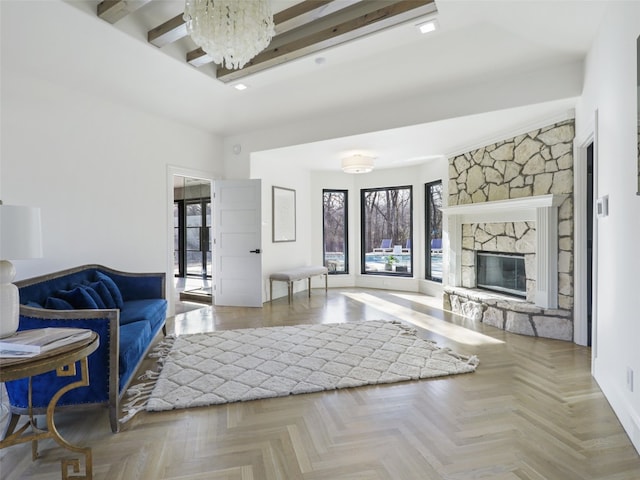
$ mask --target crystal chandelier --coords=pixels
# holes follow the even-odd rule
[[[275,33],[274,28],[273,17],[269,0],[185,0],[184,19],[186,23],[187,31],[195,43],[199,46],[211,57],[216,64],[223,65],[229,69],[236,69],[241,68],[256,55],[267,47]]]

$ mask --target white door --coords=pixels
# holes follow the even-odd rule
[[[214,222],[213,243],[215,280],[214,304],[221,306],[237,306],[262,307],[262,267],[261,244],[261,180],[215,180],[214,185]]]

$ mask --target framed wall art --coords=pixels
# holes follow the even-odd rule
[[[273,186],[272,189],[272,239],[273,243],[284,242],[296,242],[296,191],[288,188]]]

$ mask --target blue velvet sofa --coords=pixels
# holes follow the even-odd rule
[[[165,273],[130,273],[118,271],[98,265],[86,265],[18,282],[20,299],[20,317],[19,330],[49,327],[65,327],[88,328],[99,334],[100,346],[88,359],[90,385],[71,390],[62,396],[58,403],[59,408],[79,408],[99,405],[108,406],[112,432],[119,431],[120,401],[159,331],[166,333]],[[77,376],[57,377],[55,371],[33,377],[33,406],[35,414],[44,413],[51,398],[62,386],[80,379],[80,368],[76,368]],[[28,414],[28,380],[23,379],[5,383],[12,415],[6,427],[5,435],[14,431],[21,415]]]

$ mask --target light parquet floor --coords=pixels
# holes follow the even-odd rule
[[[184,333],[236,328],[381,319],[394,319],[417,326],[420,335],[464,354],[477,354],[482,362],[475,373],[428,380],[342,390],[170,412],[140,413],[116,434],[110,432],[106,410],[57,415],[58,428],[70,441],[93,448],[95,479],[267,480],[284,479],[319,480],[528,479],[533,480],[640,479],[640,459],[590,373],[590,350],[566,342],[518,336],[441,311],[435,299],[418,294],[362,289],[330,289],[326,297],[323,290],[314,290],[310,300],[302,291],[289,306],[285,297],[259,309],[209,308],[189,311],[170,320],[168,329]],[[32,463],[28,443],[0,451],[0,477],[7,480],[60,478],[59,456],[68,454],[47,440],[41,444],[42,458]]]

